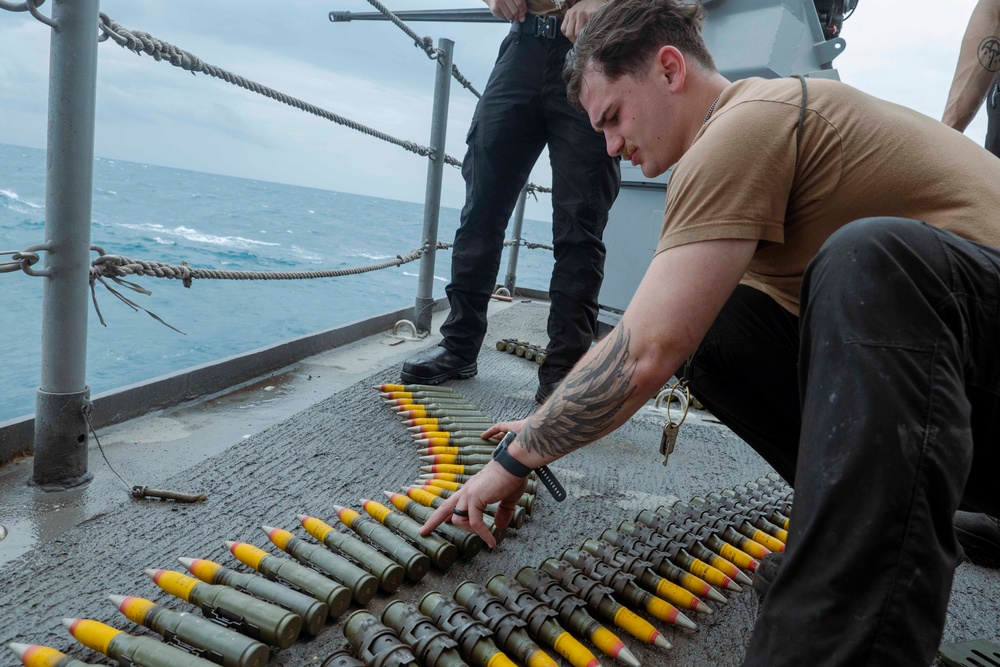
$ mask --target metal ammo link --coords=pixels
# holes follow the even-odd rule
[[[458,643],[461,651],[471,652],[476,643],[485,638],[492,640],[494,633],[486,625],[472,617],[466,609],[453,600],[442,597],[441,600],[429,616],[438,626],[447,630]]]
[[[555,16],[540,16],[528,13],[523,23],[512,21],[510,32],[535,37],[544,37],[548,39],[554,39],[560,34],[559,30],[559,26],[561,19]]]
[[[527,624],[512,611],[506,609],[503,604],[483,587],[477,584],[467,606],[474,616],[482,619],[493,632],[499,646],[505,645],[510,637],[511,633],[518,629],[525,629]]]
[[[550,619],[558,617],[558,612],[533,596],[518,583],[506,582],[493,594],[503,602],[505,607],[513,612],[527,624],[527,628],[532,637],[535,637],[543,623]]]

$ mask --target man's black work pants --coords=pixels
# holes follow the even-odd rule
[[[714,414],[745,439],[795,486],[795,500],[785,560],[765,600],[743,664],[748,666],[817,665],[930,665],[941,639],[954,570],[960,555],[951,520],[959,506],[998,515],[1000,507],[995,481],[1000,452],[1000,252],[915,221],[876,217],[847,225],[829,239],[805,271],[800,322],[767,297],[747,287],[738,288],[705,339],[693,363],[692,390]]]
[[[605,248],[601,237],[620,184],[618,160],[607,155],[603,137],[591,128],[587,116],[569,106],[561,71],[571,43],[561,32],[553,39],[514,30],[503,40],[494,70],[478,104],[467,138],[468,147],[462,169],[468,192],[453,247],[451,281],[446,289],[451,311],[441,330],[444,347],[466,358],[475,360],[485,336],[488,301],[498,274],[505,230],[518,196],[544,146],[548,144],[552,167],[553,239],[555,263],[549,289],[551,305],[548,323],[548,357],[538,371],[541,383],[558,382],[588,348],[596,335],[597,298],[603,278]]]

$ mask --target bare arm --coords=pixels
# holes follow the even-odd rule
[[[654,394],[697,346],[745,272],[756,247],[756,241],[718,240],[679,246],[660,253],[654,259],[618,327],[582,358],[546,403],[526,421],[508,451],[520,462],[532,468],[544,465],[607,434],[626,421]],[[427,532],[451,516],[456,506],[469,510],[470,517],[456,522],[479,533],[490,546],[496,544],[482,522],[482,509],[490,503],[499,501],[511,511],[525,483],[506,472],[498,463],[491,462],[436,511],[422,530]],[[503,424],[490,428],[486,435],[498,434]],[[497,525],[506,525],[498,513]]]
[[[980,108],[988,92],[989,87],[1000,67],[1000,0],[979,0],[972,14],[962,42],[958,62],[943,116],[941,121],[959,131],[964,131]]]

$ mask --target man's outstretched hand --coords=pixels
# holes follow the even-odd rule
[[[499,508],[494,517],[494,523],[497,528],[505,528],[509,525],[518,501],[527,486],[527,480],[514,476],[494,461],[490,461],[483,470],[476,474],[436,510],[420,530],[421,535],[426,535],[443,522],[448,521],[461,528],[479,535],[491,549],[496,547],[496,540],[483,520],[484,508],[495,502],[500,502]],[[502,422],[491,427],[481,435],[485,439],[505,435],[508,431],[519,432],[525,420],[513,422]],[[456,508],[469,514],[465,516],[453,513]]]

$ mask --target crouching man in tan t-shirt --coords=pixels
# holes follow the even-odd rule
[[[619,326],[580,361],[553,396],[530,418],[492,427],[491,432],[517,431],[508,453],[529,469],[548,463],[620,426],[693,355],[692,389],[713,413],[747,441],[795,487],[795,507],[785,560],[767,595],[747,652],[745,665],[928,665],[938,648],[959,549],[951,522],[960,503],[998,516],[1000,501],[990,481],[1000,461],[1000,378],[1000,161],[966,137],[935,120],[829,80],[747,80],[731,83],[718,73],[701,37],[701,5],[680,0],[616,0],[595,14],[567,61],[568,91],[606,138],[609,154],[623,156],[652,178],[676,164],[668,187],[665,220],[657,253]],[[482,508],[500,499],[511,509],[525,483],[494,460],[440,509],[426,529],[447,518],[492,540],[482,523]]]

